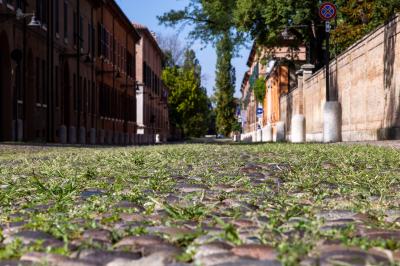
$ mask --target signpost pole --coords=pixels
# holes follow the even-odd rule
[[[336,17],[337,10],[335,4],[328,2],[326,2],[321,5],[320,10],[320,15],[321,19],[325,20],[325,25],[326,39],[325,50],[326,86],[326,101],[324,106],[324,110],[323,114],[324,120],[323,141],[326,143],[334,142],[338,142],[342,140],[341,131],[342,124],[341,117],[341,106],[340,102],[336,100],[331,102],[330,91],[330,53],[329,49],[330,35],[331,26],[330,21]]]
[[[325,60],[326,68],[326,101],[329,102],[330,100],[330,28],[331,26],[329,21],[327,21],[325,22],[326,30],[326,56]]]
[[[325,21],[325,31],[326,35],[325,52],[325,56],[326,78],[326,102],[330,102],[330,73],[329,69],[330,59],[330,33],[331,27],[330,20],[336,18],[337,12],[336,6],[332,3],[328,2],[324,2],[320,7],[319,13],[321,18]]]

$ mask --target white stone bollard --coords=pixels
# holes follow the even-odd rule
[[[59,133],[60,143],[62,144],[66,144],[67,142],[67,130],[66,126],[62,125],[62,127],[61,125],[59,129]]]
[[[107,130],[106,144],[111,145],[113,144],[113,132],[109,130],[108,132]]]
[[[77,139],[76,138],[76,128],[72,126],[70,127],[69,128],[68,137],[69,137],[68,139],[70,144],[76,144]]]
[[[12,121],[12,139],[15,141],[19,142],[23,140],[23,120],[19,119]],[[16,133],[19,134],[16,137]],[[18,132],[17,133],[16,130],[17,128]]]
[[[86,144],[86,128],[84,127],[80,127],[79,130],[79,144],[84,145]]]
[[[91,145],[95,145],[96,143],[96,130],[95,128],[91,128],[90,131],[90,143]]]
[[[117,134],[118,138],[117,140],[119,145],[124,145],[124,136],[122,132],[118,132]]]
[[[24,132],[23,124],[23,120],[21,119],[17,119],[17,123],[18,131],[17,141],[23,141],[23,130]]]
[[[268,125],[263,128],[262,139],[263,142],[272,142],[273,140],[273,129],[271,125]]]
[[[113,144],[116,145],[117,145],[121,144],[121,141],[120,132],[115,132],[114,135]]]
[[[285,123],[282,121],[280,121],[276,123],[276,142],[281,142],[286,141],[286,140]]]
[[[257,132],[255,131],[254,130],[251,134],[251,141],[253,142],[257,142]]]
[[[324,126],[323,133],[323,139],[324,143],[330,143],[339,142],[342,140],[342,136],[341,132],[342,128],[342,113],[341,104],[337,101],[330,101],[325,103],[323,113],[323,122]]]
[[[119,140],[120,140],[119,136],[119,132],[114,132],[112,142],[112,144],[117,145],[119,145]]]
[[[118,144],[120,145],[124,145],[124,133],[123,132],[119,132],[118,135]]]
[[[298,115],[294,115],[291,122],[291,142],[294,143],[301,143],[305,142],[306,138],[306,124],[305,117],[304,115],[296,114]]]
[[[118,145],[119,136],[118,135],[119,133],[118,132],[114,132],[112,140],[112,144],[117,145]]]
[[[130,138],[128,133],[123,133],[124,141],[124,145],[129,145],[130,143]]]
[[[256,141],[258,142],[262,142],[262,130],[260,129],[256,131]]]
[[[131,133],[133,134],[129,134],[130,138],[129,143],[131,145],[135,145],[136,144],[135,135],[137,134]]]
[[[103,145],[105,142],[105,131],[102,129],[100,129],[99,132],[99,144]]]

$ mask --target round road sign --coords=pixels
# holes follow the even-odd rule
[[[333,3],[327,2],[322,4],[319,11],[320,17],[324,20],[330,20],[336,17],[337,13],[337,9],[335,5]]]

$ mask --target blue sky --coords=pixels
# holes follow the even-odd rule
[[[167,28],[158,24],[157,15],[161,15],[166,12],[172,9],[182,9],[189,2],[186,0],[116,0],[122,9],[131,21],[134,21],[147,26],[151,30],[157,33],[168,34],[176,34],[176,29],[171,28]],[[195,51],[202,67],[203,73],[205,77],[203,84],[207,89],[209,95],[213,94],[215,75],[216,54],[214,48],[210,46],[203,49],[199,42],[193,44],[191,48]],[[236,69],[237,84],[236,85],[236,97],[240,97],[240,85],[244,74],[247,69],[246,64],[247,58],[249,53],[249,49],[243,47],[239,53],[240,57],[234,59],[233,64]],[[184,45],[187,41],[186,39],[189,28],[185,28],[184,31],[180,32],[179,37]]]

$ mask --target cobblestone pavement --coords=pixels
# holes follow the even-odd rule
[[[371,141],[353,142],[348,142],[340,143],[343,145],[362,145],[373,146],[389,148],[400,149],[400,140],[390,140],[388,141]]]
[[[189,265],[221,266],[240,265],[396,265],[400,257],[400,163],[398,151],[363,146],[266,144],[262,145],[225,145],[197,144],[136,148],[94,149],[23,147],[1,146],[0,151],[0,265],[147,265],[151,266],[162,265],[178,266]]]

